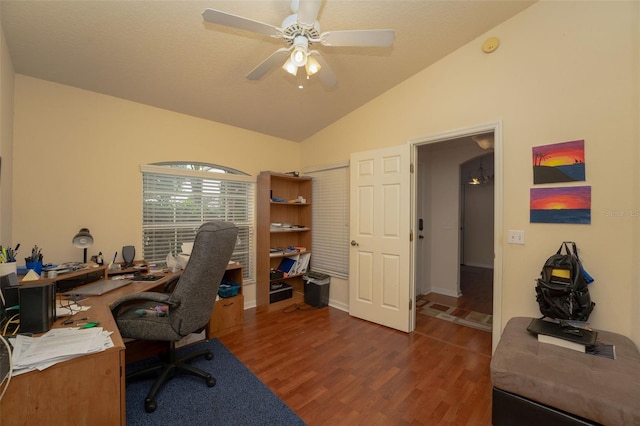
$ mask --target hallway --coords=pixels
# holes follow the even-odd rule
[[[460,276],[460,286],[462,295],[458,298],[432,293],[418,296],[418,299],[424,299],[429,301],[457,307],[486,314],[493,314],[493,269],[476,267],[461,265]]]

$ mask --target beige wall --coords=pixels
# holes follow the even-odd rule
[[[0,244],[6,246],[16,246],[12,240],[11,218],[12,192],[13,123],[14,77],[14,72],[12,62],[7,48],[3,31],[0,26],[0,157],[1,161],[0,166]]]
[[[504,198],[504,227],[498,231],[503,251],[502,323],[514,316],[539,316],[534,293],[534,279],[538,277],[542,263],[565,240],[577,241],[587,270],[597,279],[590,289],[597,306],[590,320],[595,326],[629,335],[640,345],[640,278],[640,238],[638,210],[640,206],[639,150],[640,92],[639,42],[640,2],[540,2],[305,141],[302,167],[348,159],[351,152],[402,144],[408,141],[499,120],[503,122]],[[529,191],[532,186],[531,147],[576,139],[585,139],[587,184],[592,186],[592,225],[529,224]],[[526,246],[506,245],[505,240],[508,229],[523,229],[526,233]],[[483,54],[480,43],[490,36],[500,37],[500,48],[492,54]]]
[[[224,165],[255,175],[262,170],[288,171],[299,163],[300,144],[103,95],[24,76],[16,75],[13,222],[13,232],[26,252],[36,244],[42,248],[45,262],[82,261],[82,251],[71,246],[71,239],[81,227],[89,228],[96,242],[88,254],[96,254],[101,250],[107,260],[125,245],[134,245],[139,258],[141,254],[142,193],[140,165],[162,161],[200,161]]]

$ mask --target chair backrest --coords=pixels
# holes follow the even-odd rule
[[[172,326],[179,334],[184,336],[197,330],[206,325],[210,318],[213,310],[219,286],[236,244],[238,231],[234,224],[221,221],[213,221],[202,224],[197,232],[189,260],[169,300],[179,302],[178,306],[171,309],[169,315]]]

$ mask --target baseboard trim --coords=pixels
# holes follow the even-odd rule
[[[431,289],[431,293],[435,293],[446,296],[458,298],[462,295],[461,293],[457,291],[453,291],[449,289],[444,288],[432,287]]]

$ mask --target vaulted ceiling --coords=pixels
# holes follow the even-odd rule
[[[344,0],[323,0],[318,19],[322,31],[362,29],[394,29],[395,39],[392,48],[317,46],[339,81],[337,87],[326,89],[314,75],[299,90],[296,79],[278,66],[258,81],[247,80],[245,76],[276,50],[284,46],[281,40],[205,22],[202,16],[203,9],[213,8],[280,27],[285,17],[291,14],[289,0],[234,1],[90,0],[60,1],[0,0],[0,16],[15,72],[29,76],[125,99],[294,141],[302,141],[327,126],[531,5],[532,1]]]

